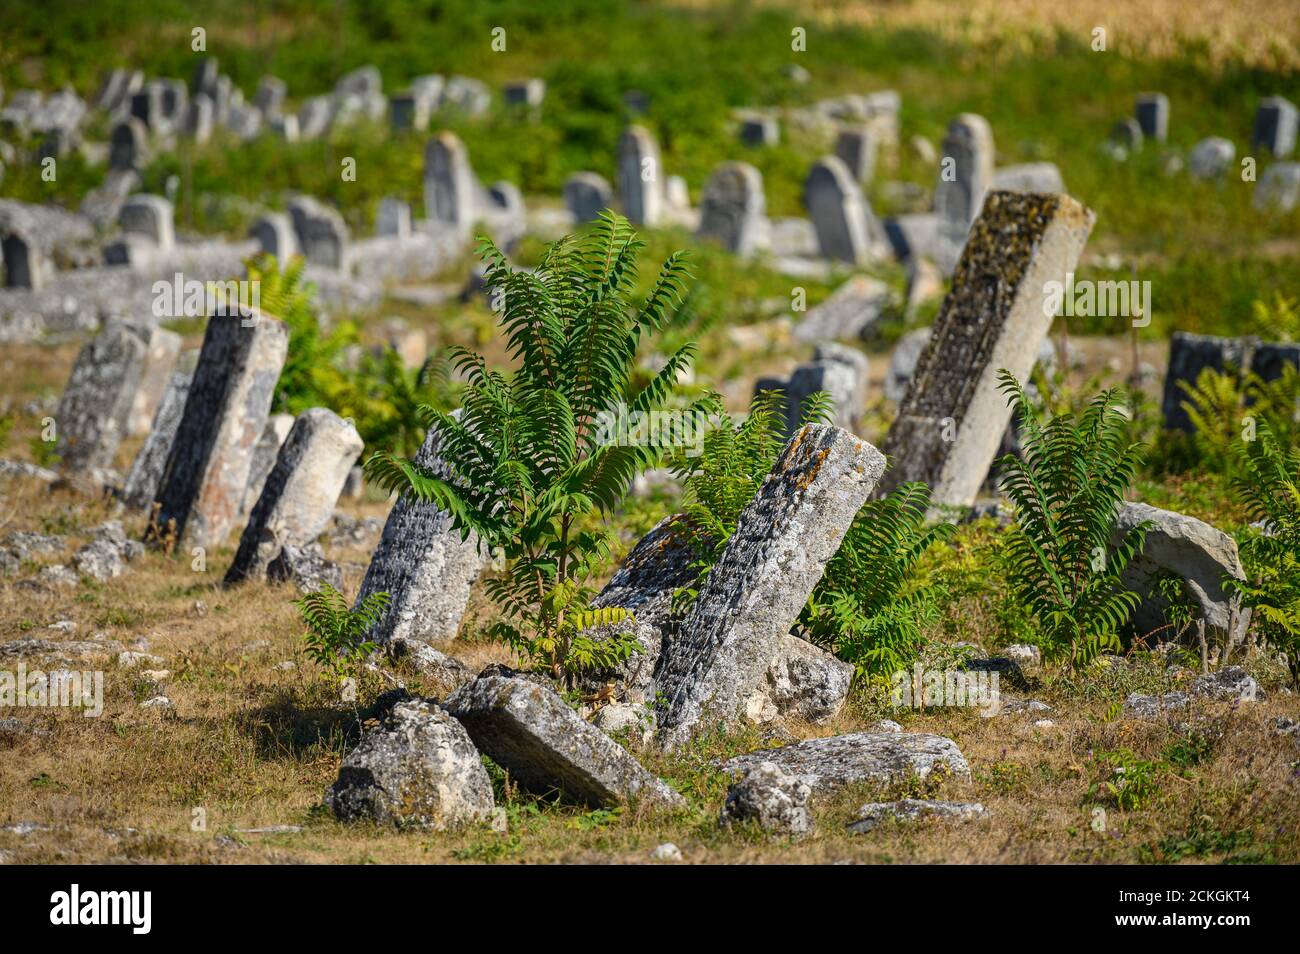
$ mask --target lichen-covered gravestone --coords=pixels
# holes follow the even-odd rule
[[[190,351],[180,357],[163,393],[144,443],[137,455],[124,485],[122,498],[127,505],[139,509],[148,509],[154,500],[179,423],[183,414],[197,358],[197,351]]]
[[[752,718],[769,703],[765,689],[770,670],[789,631],[840,544],[855,515],[873,491],[885,467],[885,457],[871,445],[841,429],[826,425],[807,425],[784,448],[763,485],[739,517],[737,527],[681,625],[679,637],[666,649],[657,688],[665,701],[660,720],[662,740],[669,745],[681,744],[704,722],[734,723],[737,719]]]
[[[475,196],[477,185],[464,143],[453,133],[444,130],[430,139],[425,149],[424,183],[425,215],[431,222],[462,235],[468,235],[475,217]]]
[[[299,414],[277,457],[276,462],[250,515],[233,562],[225,577],[225,584],[264,577],[268,566],[286,546],[302,547],[314,540],[327,526],[349,471],[364,445],[354,426],[326,408],[311,408]]]
[[[754,166],[741,162],[727,162],[714,171],[704,189],[700,204],[700,222],[697,234],[703,238],[715,239],[732,252],[746,257],[768,245],[768,226],[762,176]]]
[[[358,593],[358,603],[372,593],[388,592],[389,604],[369,638],[381,644],[401,637],[433,642],[455,637],[472,587],[487,560],[475,534],[464,540],[452,526],[451,516],[433,503],[424,503],[404,495],[394,503]],[[415,458],[420,467],[444,477],[448,472],[440,457],[438,433],[431,429]]]
[[[209,548],[223,543],[237,521],[248,479],[253,449],[263,430],[287,351],[289,333],[285,325],[254,310],[241,308],[236,315],[210,316],[185,408],[158,490],[155,540],[164,541],[173,532],[186,546]]]
[[[110,467],[121,440],[126,436],[132,407],[147,355],[147,333],[121,322],[113,322],[82,348],[56,411],[57,449],[63,466],[72,471]]]
[[[625,216],[633,225],[654,226],[663,218],[665,201],[663,173],[659,148],[655,139],[644,127],[633,125],[626,129],[619,140],[617,154],[617,188]]]
[[[241,518],[247,515],[261,495],[264,485],[274,466],[280,450],[294,424],[294,416],[286,413],[270,414],[254,449],[250,465],[248,481],[241,506],[240,514]]]
[[[1023,382],[1030,374],[1055,314],[1053,292],[1075,268],[1094,222],[1095,214],[1069,196],[1057,194],[1025,194],[991,191],[968,239],[953,280],[883,447],[894,462],[880,489],[887,491],[906,481],[923,481],[931,486],[935,505],[970,506],[984,480],[1012,413],[996,377],[1005,368]]]

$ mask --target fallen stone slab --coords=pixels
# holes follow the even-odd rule
[[[890,300],[890,288],[881,281],[865,276],[854,276],[844,283],[827,299],[810,310],[794,328],[793,335],[798,341],[813,342],[843,340],[860,340],[870,337]]]
[[[761,713],[756,721],[765,722],[782,717],[793,717],[806,722],[819,723],[833,718],[842,708],[850,690],[855,670],[854,666],[797,636],[787,633],[781,639],[778,654],[767,674],[767,695],[771,702],[771,711]]]
[[[854,517],[873,490],[885,467],[885,458],[874,447],[837,427],[807,424],[790,440],[752,501],[741,512],[737,528],[682,623],[680,635],[665,653],[658,687],[666,702],[661,715],[661,739],[670,746],[684,741],[704,719],[728,723],[762,714],[768,672],[778,657],[781,645],[838,547]]]
[[[989,811],[980,803],[967,803],[935,800],[908,799],[890,802],[868,803],[859,808],[857,819],[846,827],[852,833],[867,833],[889,819],[910,822],[933,818],[969,820],[989,816]]]
[[[541,795],[557,791],[566,799],[594,806],[608,806],[634,799],[669,807],[685,805],[684,799],[659,779],[650,774],[617,742],[578,716],[556,693],[522,677],[484,675],[453,694],[444,705],[465,727],[477,746],[527,789]]]
[[[325,795],[325,803],[341,821],[371,820],[401,828],[445,830],[488,819],[495,808],[492,786],[478,752],[462,725],[431,701],[414,699],[397,703],[389,709],[378,729],[365,732],[359,745],[343,759],[338,778]]]
[[[1192,695],[1217,701],[1238,702],[1254,702],[1264,699],[1264,693],[1255,679],[1247,674],[1245,670],[1237,666],[1229,666],[1215,672],[1201,675],[1194,680],[1190,690]]]
[[[741,778],[729,787],[721,814],[721,824],[726,828],[738,823],[752,822],[771,833],[798,837],[813,831],[813,821],[808,805],[812,790],[807,782],[784,771],[775,762],[763,761],[746,770]]]
[[[24,638],[0,643],[0,658],[9,658],[38,657],[63,660],[105,658],[115,655],[123,650],[121,643],[113,640],[49,640],[37,638]]]
[[[724,762],[723,769],[735,778],[762,762],[772,762],[785,772],[799,777],[810,785],[814,794],[830,791],[845,785],[866,782],[895,782],[913,778],[923,780],[935,771],[946,771],[959,778],[970,778],[970,767],[956,744],[950,739],[934,734],[886,732],[862,732],[805,741],[736,757]]]

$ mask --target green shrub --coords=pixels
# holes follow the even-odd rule
[[[503,292],[500,322],[515,372],[490,369],[483,357],[465,348],[454,352],[454,364],[467,380],[461,414],[455,417],[428,405],[420,408],[427,425],[438,429],[449,473],[439,476],[387,450],[367,460],[367,474],[379,485],[443,507],[465,537],[474,532],[505,564],[485,585],[504,615],[489,631],[571,685],[579,670],[613,664],[631,653],[633,636],[599,640],[584,635],[590,628],[627,619],[624,609],[591,609],[589,581],[608,553],[613,530],[598,518],[620,505],[634,477],[658,463],[668,449],[663,433],[644,433],[629,441],[607,432],[607,422],[625,409],[628,420],[663,410],[674,392],[679,373],[690,365],[694,345],[686,344],[671,355],[653,379],[634,395],[629,389],[640,344],[671,321],[689,275],[681,254],[669,255],[641,308],[633,308],[629,299],[641,243],[623,218],[606,213],[590,233],[553,243],[532,273],[514,269],[490,240],[481,241],[487,284]]]
[[[381,618],[389,600],[389,594],[382,592],[371,594],[361,601],[355,609],[350,608],[344,595],[327,583],[321,590],[307,594],[295,602],[307,631],[303,636],[308,657],[327,670],[335,680],[342,681],[356,666],[378,647],[368,638],[368,634]]]
[[[1019,599],[1032,611],[1042,632],[1044,658],[1067,658],[1072,665],[1089,661],[1102,651],[1119,649],[1119,633],[1139,600],[1121,584],[1121,575],[1143,543],[1147,526],[1132,528],[1117,545],[1111,545],[1117,509],[1142,460],[1140,445],[1126,443],[1127,423],[1117,390],[1106,391],[1094,398],[1082,415],[1060,414],[1041,424],[1018,380],[1004,370],[999,373],[1001,387],[1016,410],[1021,432],[1022,456],[1006,455],[999,463],[1002,489],[1014,505],[1015,522],[1007,541],[1010,582]]]

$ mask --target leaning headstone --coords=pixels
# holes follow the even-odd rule
[[[882,450],[895,462],[881,485],[885,492],[906,481],[924,481],[932,487],[934,505],[970,506],[988,472],[1012,412],[998,386],[997,371],[1006,369],[1022,382],[1028,378],[1055,314],[1050,289],[1063,287],[1067,274],[1074,271],[1096,216],[1070,196],[991,192],[963,250],[952,284]]]
[[[624,213],[632,224],[640,226],[655,226],[661,221],[664,211],[664,177],[658,143],[645,127],[633,125],[625,129],[618,143],[617,158],[617,189]]]
[[[1252,134],[1252,149],[1265,148],[1276,158],[1285,158],[1293,153],[1297,137],[1297,127],[1300,122],[1300,113],[1295,104],[1281,96],[1271,96],[1262,100],[1257,111]]]
[[[273,469],[281,448],[288,436],[294,424],[294,416],[286,413],[276,413],[269,416],[254,448],[249,470],[248,480],[240,508],[240,518],[246,516],[260,497],[267,479]]]
[[[181,420],[193,375],[198,351],[189,351],[179,359],[156,410],[146,439],[135,459],[124,484],[122,498],[128,507],[143,510],[149,509],[154,501],[173,441]]]
[[[173,534],[188,547],[210,548],[222,544],[236,523],[247,483],[253,448],[264,425],[287,352],[288,334],[286,325],[250,309],[240,309],[238,315],[210,316],[184,412],[158,489],[157,540]]]
[[[389,197],[380,200],[376,222],[376,235],[409,238],[412,230],[410,206],[406,202]]]
[[[577,172],[566,181],[563,192],[566,207],[572,215],[575,223],[580,224],[594,220],[600,212],[612,207],[613,201],[612,190],[607,180],[595,172]]]
[[[669,745],[679,744],[707,720],[728,724],[755,715],[753,710],[766,704],[765,682],[782,644],[858,511],[871,494],[885,467],[885,457],[869,444],[840,429],[824,425],[806,425],[788,442],[759,491],[740,515],[736,529],[681,624],[679,637],[665,651],[658,688],[665,703],[661,711],[660,732]]]
[[[147,343],[142,330],[121,322],[113,322],[81,349],[55,415],[57,434],[56,448],[63,466],[71,472],[110,467],[122,439],[126,436],[132,407],[146,359]]]
[[[843,161],[854,178],[860,183],[868,183],[872,180],[876,162],[877,144],[869,126],[864,125],[843,129],[838,133],[835,148],[835,155]]]
[[[883,239],[883,233],[849,168],[838,157],[828,156],[815,163],[807,178],[804,187],[804,202],[815,229],[822,257],[862,265],[876,254]]]
[[[110,134],[109,167],[114,170],[127,170],[139,168],[143,164],[145,147],[147,139],[147,130],[141,121],[133,116],[116,124]]]
[[[211,57],[205,57],[196,63],[191,86],[191,90],[195,95],[204,94],[214,97],[220,72],[218,59]]]
[[[277,457],[276,462],[250,515],[233,562],[223,581],[228,585],[247,579],[264,579],[267,567],[286,546],[301,547],[311,542],[326,529],[349,471],[364,446],[353,424],[326,408],[311,408],[299,414]]]
[[[827,299],[813,308],[794,326],[793,335],[796,340],[810,342],[865,339],[872,335],[890,300],[890,289],[883,281],[865,276],[854,276],[844,283]]]
[[[403,496],[394,503],[358,593],[358,601],[375,592],[387,592],[390,600],[381,620],[368,637],[381,645],[399,637],[434,642],[455,637],[473,585],[488,559],[474,534],[465,540],[453,527],[451,515],[434,505]],[[447,468],[440,459],[437,432],[431,429],[415,458],[419,467],[444,476]]]
[[[466,237],[474,223],[476,182],[464,143],[453,133],[444,130],[429,140],[425,150],[424,187],[425,213],[428,220]]]
[[[1169,118],[1169,101],[1166,95],[1159,93],[1143,93],[1138,96],[1135,103],[1135,116],[1142,130],[1144,137],[1163,143],[1167,138]]]
[[[635,799],[647,805],[678,807],[686,804],[679,794],[643,768],[623,746],[583,719],[556,692],[525,678],[486,673],[455,692],[443,705],[465,727],[476,747],[509,773],[512,781],[537,794],[557,792],[567,800],[596,807],[613,806]]]
[[[769,236],[762,176],[754,166],[741,162],[726,162],[716,170],[705,185],[700,204],[700,222],[697,235],[702,238],[714,239],[732,252],[742,256],[751,255],[768,244]]]
[[[44,251],[34,237],[25,231],[11,228],[0,237],[0,254],[3,258],[6,287],[38,290],[44,287],[52,272]]]
[[[196,143],[202,145],[210,140],[215,122],[215,106],[211,98],[205,94],[198,94],[190,102],[185,123],[185,130]]]
[[[1240,374],[1248,371],[1266,381],[1274,380],[1281,376],[1285,365],[1300,366],[1300,344],[1262,342],[1253,337],[1229,338],[1175,331],[1170,339],[1169,358],[1162,399],[1162,410],[1165,428],[1191,432],[1194,426],[1182,405],[1190,399],[1184,386],[1193,388],[1202,371],[1209,369],[1222,373]]]
[[[1300,205],[1300,162],[1283,162],[1270,165],[1260,177],[1254,191],[1253,205],[1258,211],[1273,210],[1287,212]]]
[[[170,250],[174,245],[174,213],[172,203],[162,196],[140,194],[131,196],[123,205],[118,220],[124,235],[138,236],[150,242],[161,250]]]
[[[297,242],[293,225],[289,216],[281,213],[269,212],[258,218],[250,229],[249,237],[256,240],[262,253],[273,255],[282,266],[297,252]]]
[[[994,142],[991,128],[984,118],[975,114],[962,114],[952,121],[943,140],[939,176],[935,189],[934,201],[942,242],[937,264],[946,272],[951,272],[966,241],[971,226],[979,213],[994,176]]]
[[[1221,177],[1231,166],[1235,157],[1235,145],[1229,140],[1222,137],[1209,137],[1198,142],[1190,153],[1188,160],[1188,171],[1194,177],[1200,179],[1215,179]]]
[[[146,358],[128,422],[127,434],[136,435],[147,433],[169,382],[179,354],[182,341],[180,334],[154,326],[141,330],[146,340]]]

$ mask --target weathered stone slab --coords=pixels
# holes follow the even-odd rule
[[[373,592],[388,592],[389,607],[369,637],[381,645],[399,637],[437,642],[455,637],[473,585],[488,559],[474,534],[465,540],[452,526],[452,517],[434,505],[403,496],[394,503],[358,593],[358,602]],[[436,432],[430,431],[415,458],[419,466],[446,476],[446,468],[439,456],[439,442]]]
[[[970,778],[970,766],[955,743],[944,737],[932,734],[885,732],[862,732],[805,741],[775,749],[764,750],[733,758],[724,763],[723,769],[734,777],[740,777],[761,763],[770,762],[786,773],[802,780],[810,786],[814,795],[832,791],[845,785],[868,782],[898,782],[913,778],[923,780],[936,770],[949,772],[957,778]]]
[[[617,151],[617,190],[625,215],[632,224],[640,226],[655,226],[662,220],[665,210],[665,190],[664,175],[658,143],[648,130],[634,124],[625,129],[619,141]]]
[[[297,241],[293,224],[289,216],[281,213],[268,212],[264,214],[256,220],[250,229],[249,236],[257,241],[261,252],[275,256],[278,262],[284,265],[297,251]]]
[[[0,238],[0,254],[3,258],[6,287],[39,290],[45,287],[53,272],[42,248],[33,236],[19,229],[9,228]]]
[[[914,822],[931,818],[965,820],[987,817],[989,812],[982,804],[908,798],[890,802],[865,803],[858,811],[857,818],[847,826],[849,831],[859,834],[869,832],[884,822],[891,819],[901,822]]]
[[[785,434],[788,440],[799,427],[805,401],[816,392],[826,392],[830,398],[834,425],[852,431],[861,413],[866,390],[867,356],[860,351],[830,342],[818,344],[812,360],[797,367],[787,382],[764,378],[756,384],[755,393],[776,388],[783,391],[786,420]]]
[[[1011,410],[998,386],[997,371],[1005,368],[1023,382],[1028,378],[1053,319],[1050,283],[1063,283],[1077,263],[1096,216],[1069,196],[991,192],[972,231],[941,309],[882,449],[894,462],[880,489],[887,492],[905,481],[923,481],[932,486],[935,505],[969,506],[973,502],[1011,418]]]
[[[426,146],[424,173],[424,197],[426,218],[431,222],[466,236],[474,224],[478,186],[464,144],[454,133],[443,131],[431,138]]]
[[[211,138],[215,125],[215,105],[212,99],[206,94],[198,94],[191,100],[184,123],[184,130],[196,143],[201,145],[207,143]]]
[[[1297,128],[1300,123],[1300,113],[1295,104],[1281,96],[1270,96],[1261,101],[1255,117],[1252,135],[1252,149],[1267,149],[1275,158],[1286,158],[1294,151],[1297,137]]]
[[[804,202],[816,231],[821,255],[829,259],[862,265],[880,252],[884,244],[883,231],[848,167],[836,156],[828,156],[816,163],[805,181]]]
[[[756,147],[773,146],[779,143],[780,137],[780,128],[777,119],[773,116],[762,114],[751,114],[741,118],[739,128],[739,139],[747,146]]]
[[[1254,192],[1253,205],[1258,211],[1273,210],[1284,212],[1290,211],[1300,205],[1300,162],[1291,161],[1271,164],[1259,178]]]
[[[1143,599],[1134,612],[1131,622],[1139,635],[1154,634],[1156,642],[1173,640],[1179,634],[1166,627],[1165,614],[1169,602],[1153,591],[1154,577],[1161,571],[1172,572],[1185,579],[1188,593],[1198,606],[1212,644],[1220,643],[1226,638],[1230,644],[1240,643],[1245,637],[1251,614],[1249,609],[1241,607],[1239,595],[1227,591],[1224,586],[1225,578],[1246,579],[1235,540],[1227,534],[1195,518],[1139,503],[1121,503],[1115,522],[1115,541],[1144,521],[1151,521],[1142,550],[1127,567],[1122,578],[1125,586]],[[1183,637],[1193,638],[1194,630]]]
[[[961,114],[950,123],[941,148],[940,169],[934,196],[934,207],[939,219],[940,244],[936,251],[936,261],[946,273],[951,272],[959,256],[993,181],[995,150],[992,130],[985,118],[975,114]]]
[[[57,448],[63,467],[75,472],[110,467],[122,438],[126,436],[136,392],[145,366],[148,347],[146,332],[124,323],[114,322],[82,348],[56,412]]]
[[[409,238],[412,231],[411,208],[406,202],[386,196],[379,204],[376,221],[376,234],[382,236],[391,236],[401,238]]]
[[[444,705],[463,724],[476,745],[523,787],[540,795],[558,791],[566,799],[594,806],[609,806],[635,799],[654,805],[674,807],[685,805],[684,799],[659,779],[647,772],[625,749],[599,729],[583,720],[554,692],[525,678],[485,675],[454,693]]]
[[[209,319],[192,384],[156,498],[160,533],[166,533],[172,521],[177,538],[188,546],[210,548],[222,544],[236,523],[248,480],[253,448],[262,432],[287,352],[288,332],[284,324],[250,309],[240,309],[236,315],[214,316]]]
[[[299,196],[289,202],[289,212],[294,228],[298,248],[309,263],[338,271],[346,271],[349,264],[349,231],[340,213],[332,207],[306,196]]]
[[[796,836],[807,834],[813,830],[813,820],[808,804],[812,791],[808,783],[786,773],[773,762],[760,762],[747,770],[728,790],[719,821],[725,828],[737,823],[753,823],[765,830],[779,835]]]
[[[862,340],[870,336],[890,299],[889,286],[877,279],[859,275],[851,278],[843,284],[827,299],[812,309],[794,326],[793,335],[798,340],[812,343],[841,340]]]
[[[146,440],[137,455],[124,485],[122,498],[128,506],[139,509],[148,509],[153,503],[184,409],[195,367],[198,351],[191,351],[179,358],[156,409]]]
[[[405,132],[409,131],[422,132],[426,130],[431,116],[430,102],[428,98],[411,91],[391,96],[389,103],[390,127],[396,132]]]
[[[1263,342],[1253,337],[1229,338],[1175,331],[1171,337],[1168,367],[1164,383],[1162,406],[1165,427],[1189,432],[1194,428],[1181,404],[1189,399],[1182,385],[1194,386],[1201,372],[1207,368],[1223,373],[1249,371],[1268,382],[1281,376],[1284,365],[1300,366],[1300,344]]]
[[[134,117],[129,117],[115,125],[110,135],[109,167],[115,170],[128,170],[140,168],[144,163],[147,138],[147,129],[141,121]]]
[[[127,434],[133,435],[146,434],[151,426],[157,409],[167,388],[178,358],[182,341],[181,335],[157,326],[140,329],[146,343],[146,352],[144,366],[128,420]]]
[[[613,207],[613,193],[608,181],[595,172],[577,172],[567,180],[563,192],[566,207],[571,213],[576,224],[592,221],[600,212]]]
[[[1169,101],[1166,95],[1161,93],[1143,93],[1136,98],[1134,115],[1141,127],[1144,137],[1163,143],[1167,138],[1169,118]]]
[[[240,515],[241,519],[247,515],[260,497],[267,479],[275,465],[280,449],[287,438],[294,424],[294,416],[286,413],[270,414],[253,451],[253,455],[249,470],[248,482],[241,505]]]
[[[546,83],[544,79],[534,77],[522,81],[507,83],[503,88],[503,98],[508,105],[532,108],[540,106],[545,98],[546,88]]]
[[[172,203],[160,196],[140,194],[129,197],[123,205],[119,214],[118,220],[124,234],[131,236],[138,236],[154,244],[161,250],[169,250],[175,245]]]
[[[779,654],[781,641],[790,630],[860,507],[872,493],[885,467],[885,457],[871,445],[836,427],[808,424],[784,448],[767,479],[739,517],[738,526],[682,624],[680,635],[666,651],[658,688],[666,702],[661,721],[661,736],[669,745],[681,743],[705,719],[731,723],[764,705],[766,676]]]
[[[492,786],[477,750],[462,725],[436,705],[420,698],[396,702],[385,714],[380,727],[366,731],[359,745],[344,758],[338,778],[325,795],[326,806],[342,821],[370,820],[399,827],[442,831],[488,819],[495,807]]]
[[[1188,172],[1196,179],[1215,179],[1221,177],[1231,168],[1235,155],[1235,145],[1231,140],[1221,137],[1209,137],[1198,142],[1191,151],[1188,160]]]
[[[838,133],[835,146],[835,155],[843,161],[854,178],[860,183],[870,183],[873,177],[876,161],[878,144],[868,124],[843,129]]]
[[[700,201],[700,223],[697,233],[698,237],[716,240],[731,252],[747,257],[770,244],[762,176],[754,166],[741,162],[727,162],[715,170],[705,187]]]
[[[290,432],[278,454],[276,462],[250,515],[233,562],[225,577],[225,584],[264,577],[267,567],[286,546],[302,547],[311,542],[326,529],[348,473],[364,446],[353,424],[324,408],[311,408],[298,415]]]

